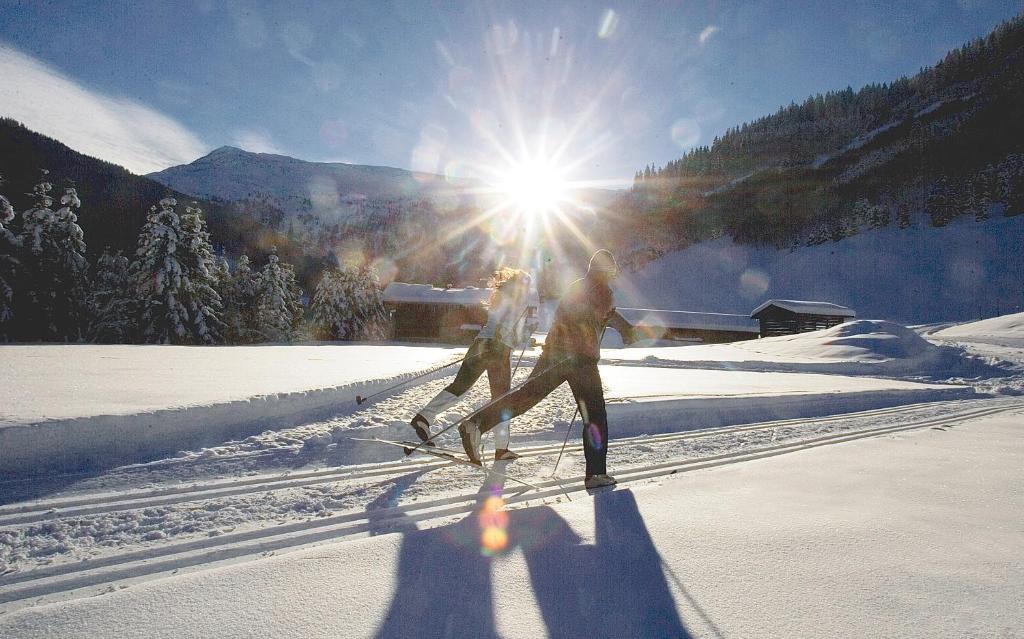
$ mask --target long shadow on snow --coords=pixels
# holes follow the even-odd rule
[[[508,554],[520,548],[526,560],[534,593],[549,635],[555,638],[582,637],[691,637],[679,616],[662,567],[662,559],[655,548],[630,490],[620,490],[595,496],[596,544],[584,544],[554,509],[545,506],[507,511],[508,544],[499,554]],[[378,532],[406,531],[400,552],[396,589],[390,609],[376,636],[381,639],[404,637],[498,637],[494,617],[494,604],[501,605],[502,592],[494,593],[491,577],[493,558],[480,550],[482,504],[489,496],[501,494],[501,483],[487,482],[478,494],[478,510],[453,525],[418,531],[412,522],[392,524]]]

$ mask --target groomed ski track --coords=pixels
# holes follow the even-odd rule
[[[450,462],[433,460],[416,456],[410,459],[311,471],[279,474],[235,480],[223,480],[166,489],[105,494],[75,499],[41,500],[0,507],[0,527],[32,523],[60,517],[73,517],[209,499],[343,481],[403,474],[413,471],[425,471],[450,465]],[[954,406],[963,402],[929,402],[807,419],[796,418],[665,434],[612,439],[612,448],[632,443],[658,443],[697,439],[743,432],[791,427],[812,428],[819,425],[843,421],[916,414]],[[525,458],[559,452],[561,443],[517,448],[516,452]],[[571,442],[565,450],[579,453],[583,447]]]
[[[352,511],[326,517],[169,544],[85,561],[52,565],[0,577],[0,614],[32,605],[100,594],[141,581],[307,547],[312,544],[354,538],[387,528],[389,521],[428,522],[471,513],[477,505],[479,490],[471,490],[464,493],[371,510]],[[967,420],[1024,409],[1022,400],[999,399],[945,402],[912,405],[811,419],[790,419],[737,426],[613,440],[609,455],[614,455],[616,448],[651,444],[666,445],[700,438],[736,436],[735,446],[727,452],[700,457],[677,456],[660,463],[636,466],[614,463],[614,472],[621,485],[872,437],[925,428],[945,428]],[[444,462],[411,460],[301,473],[214,482],[181,488],[40,502],[0,508],[0,526],[16,526],[30,522],[225,497],[231,495],[260,493],[316,483],[347,481],[391,475],[419,474],[451,464]],[[505,501],[509,507],[522,507],[551,500],[571,499],[585,492],[580,478],[536,480],[542,490],[537,491],[506,486]],[[556,454],[561,443],[520,449],[525,458]],[[765,430],[773,432],[768,444],[749,446],[743,434]],[[819,435],[821,426],[847,419],[857,424],[844,430]],[[776,432],[793,428],[801,434],[776,442]],[[467,475],[478,481],[480,474],[467,469]]]

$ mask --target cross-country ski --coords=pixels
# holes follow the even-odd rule
[[[431,446],[416,448],[416,443],[404,441],[394,441],[375,438],[352,438],[356,441],[371,442],[400,447],[407,456],[415,452],[447,460],[456,463],[471,466],[481,470],[486,474],[493,474],[504,479],[517,483],[532,489],[539,490],[538,486],[506,472],[497,470],[492,466],[484,466],[468,459],[458,452]]]

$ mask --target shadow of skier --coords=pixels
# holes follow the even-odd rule
[[[514,542],[524,551],[534,592],[551,638],[587,637],[686,638],[691,636],[680,618],[662,567],[663,562],[650,537],[631,491],[622,489],[594,495],[596,538],[595,545],[581,545],[578,537],[552,509],[546,507],[515,511],[509,526],[516,535]],[[536,535],[528,539],[522,535]]]
[[[477,494],[477,506],[472,514],[452,525],[424,530],[417,530],[414,521],[403,519],[396,522],[392,519],[381,533],[405,530],[400,551],[396,590],[384,621],[375,636],[380,639],[415,637],[421,638],[498,637],[494,621],[491,576],[491,564],[493,557],[481,551],[480,513],[484,511],[487,499],[501,494],[504,484],[503,478],[490,474]],[[495,469],[502,470],[507,462],[496,462]]]
[[[502,492],[502,479],[492,474],[478,493],[475,513],[450,526],[417,531],[414,521],[390,522],[384,532],[406,531],[400,551],[396,590],[388,613],[376,635],[378,639],[405,637],[497,637],[494,608],[502,602],[494,600],[491,566],[494,557],[520,548],[525,557],[534,593],[550,638],[584,637],[691,637],[679,616],[663,568],[663,560],[655,548],[630,490],[620,490],[594,495],[596,544],[585,544],[552,507],[544,506],[507,511],[507,544],[491,553],[481,549],[481,515],[486,509],[486,499]]]

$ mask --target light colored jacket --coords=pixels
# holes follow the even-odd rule
[[[519,304],[507,298],[503,298],[502,302],[488,309],[488,321],[481,331],[477,334],[477,339],[494,339],[511,348],[515,348],[524,338],[524,327],[527,303],[526,295]]]

